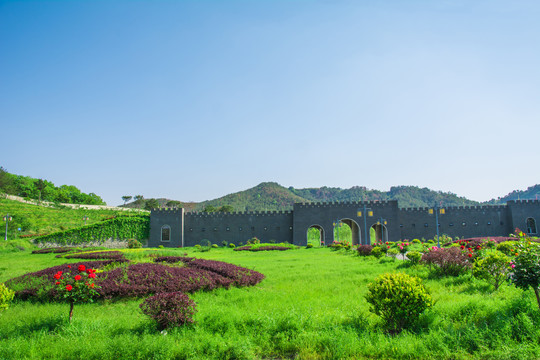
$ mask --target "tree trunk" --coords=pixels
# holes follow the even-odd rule
[[[73,300],[70,300],[70,306],[69,317],[69,321],[71,324],[73,313],[74,304]]]
[[[536,296],[539,308],[540,308],[540,292],[539,288],[535,287],[534,286],[534,291]]]

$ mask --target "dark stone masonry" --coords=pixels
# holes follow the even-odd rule
[[[538,236],[536,219],[540,218],[540,203],[537,199],[527,201],[510,201],[505,205],[494,206],[448,207],[442,209],[418,208],[399,208],[397,201],[373,202],[343,202],[295,204],[292,211],[226,213],[186,212],[182,209],[154,209],[151,213],[149,246],[186,247],[207,242],[220,245],[224,242],[237,244],[244,243],[250,238],[257,237],[263,242],[287,242],[302,246],[307,244],[307,233],[309,228],[316,228],[320,231],[321,241],[328,245],[333,241],[334,227],[341,222],[351,226],[353,244],[370,244],[369,231],[373,227],[377,238],[386,241],[397,241],[407,239],[433,238],[436,234],[436,215],[438,216],[439,232],[454,237],[508,236],[516,227],[533,236]]]

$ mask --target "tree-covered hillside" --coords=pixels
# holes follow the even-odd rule
[[[511,200],[531,200],[540,199],[540,184],[537,184],[528,188],[525,190],[515,190],[507,195],[506,196],[491,200],[489,203],[496,204],[503,204]]]
[[[4,193],[42,201],[46,201],[62,203],[98,205],[105,205],[105,202],[97,195],[93,193],[86,194],[82,192],[76,187],[72,185],[62,185],[58,187],[48,180],[38,179],[9,173],[6,169],[0,166],[0,192]]]

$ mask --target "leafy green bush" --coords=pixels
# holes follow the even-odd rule
[[[506,242],[501,242],[501,243],[497,245],[496,249],[501,252],[507,255],[511,255],[516,251],[514,251],[517,245],[517,242],[513,241],[504,241]]]
[[[1,311],[8,308],[9,304],[13,299],[15,294],[15,292],[6,287],[3,283],[0,283],[0,311]]]
[[[196,311],[196,305],[194,301],[190,299],[187,295],[181,292],[172,292],[170,293],[160,293],[150,297],[140,304],[140,308],[142,312],[157,321],[158,325],[162,329],[175,326],[182,326],[193,322],[193,316]]]
[[[310,249],[308,248],[313,248],[313,244],[309,243],[306,245],[306,248]]]
[[[128,248],[133,249],[142,248],[142,243],[139,241],[135,239],[128,239]]]
[[[373,249],[371,251],[371,255],[379,259],[380,258],[385,254],[380,246],[375,246],[377,247],[373,247]]]
[[[392,333],[398,333],[407,328],[411,327],[418,319],[421,314],[427,309],[433,305],[433,301],[429,292],[424,286],[420,278],[401,273],[387,273],[379,276],[372,282],[368,284],[368,292],[365,297],[368,303],[371,304],[370,311],[375,314],[381,317],[387,330]]]
[[[499,251],[495,250],[496,251],[490,251],[479,257],[474,262],[472,270],[472,275],[477,278],[485,280],[489,282],[495,286],[495,291],[507,279],[511,269],[510,264],[510,260],[506,255]]]
[[[216,244],[212,244],[212,246],[210,247],[214,248],[218,248],[220,247]]]
[[[418,239],[414,239],[413,238],[412,243],[417,244],[421,244],[421,241]]]
[[[229,243],[228,247],[229,245],[229,248],[235,248],[235,244],[233,243]]]
[[[409,251],[406,255],[408,259],[409,259],[411,263],[415,264],[419,263],[420,259],[421,259],[423,254],[417,251]]]
[[[391,248],[387,250],[387,255],[391,256],[394,260],[395,261],[397,257],[398,254],[400,253],[398,249],[396,248]]]

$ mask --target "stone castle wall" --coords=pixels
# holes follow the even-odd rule
[[[292,211],[262,212],[240,212],[226,213],[186,212],[182,209],[160,209],[151,211],[149,247],[161,245],[171,247],[191,246],[207,242],[220,245],[224,242],[237,244],[244,243],[255,236],[263,242],[287,242],[306,246],[308,229],[314,226],[322,231],[321,240],[327,245],[334,241],[333,234],[334,224],[341,221],[351,226],[354,244],[368,244],[369,230],[374,225],[380,231],[382,223],[386,223],[382,232],[385,240],[392,241],[420,238],[433,238],[436,234],[436,225],[435,214],[430,214],[428,208],[399,208],[397,201],[372,202],[296,203]],[[526,232],[528,218],[534,219],[537,229],[540,218],[540,201],[509,201],[506,205],[461,207],[445,207],[445,214],[438,215],[439,225],[439,233],[457,237],[508,236],[517,227]],[[161,241],[161,229],[165,226],[170,227],[170,241]],[[371,212],[373,216],[366,216]]]

